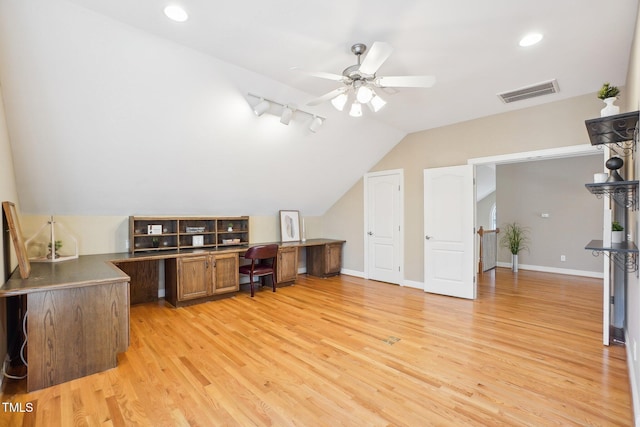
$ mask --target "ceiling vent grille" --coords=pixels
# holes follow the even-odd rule
[[[501,99],[503,103],[509,103],[555,93],[559,92],[559,87],[556,79],[555,79],[507,92],[499,93],[497,96]]]

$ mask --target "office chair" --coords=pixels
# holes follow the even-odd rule
[[[245,254],[243,258],[251,260],[251,264],[243,265],[239,267],[239,273],[242,274],[249,275],[250,281],[251,297],[254,297],[254,276],[260,278],[261,286],[264,285],[264,277],[270,275],[272,279],[273,292],[276,292],[276,259],[278,251],[278,244],[269,244],[250,247]]]

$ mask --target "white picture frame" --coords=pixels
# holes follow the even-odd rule
[[[197,247],[205,246],[204,245],[204,236],[202,235],[196,235],[192,236],[192,246]]]
[[[280,210],[279,213],[280,218],[280,222],[281,242],[295,242],[301,240],[300,227],[299,211],[295,210]]]

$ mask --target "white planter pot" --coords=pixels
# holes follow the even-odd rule
[[[512,254],[512,271],[516,273],[518,272],[518,254]]]
[[[614,243],[622,243],[624,235],[624,231],[612,231],[612,237],[611,242]]]
[[[613,104],[613,102],[618,98],[614,97],[610,97],[603,100],[604,101],[606,105],[601,111],[601,117],[604,117],[619,114],[619,107]]]

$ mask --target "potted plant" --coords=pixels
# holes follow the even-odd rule
[[[612,223],[612,235],[611,242],[614,243],[622,243],[623,239],[623,235],[624,227],[616,220],[615,219]]]
[[[618,114],[620,108],[612,103],[617,99],[617,97],[620,91],[617,86],[612,86],[608,83],[604,83],[598,93],[598,98],[604,101],[606,105],[601,111],[601,117],[603,117]]]
[[[47,255],[47,259],[54,259],[58,257],[59,256],[58,252],[59,250],[63,245],[62,241],[60,240],[56,240],[53,246],[54,246],[52,251],[52,244],[50,241],[47,246],[49,251]]]
[[[524,250],[528,250],[529,239],[528,234],[528,229],[515,222],[509,223],[504,227],[500,229],[503,234],[500,240],[501,246],[507,248],[512,255],[512,272],[518,272],[518,254]]]
[[[227,230],[228,232],[232,232],[233,230],[233,223],[229,223],[228,226]]]

